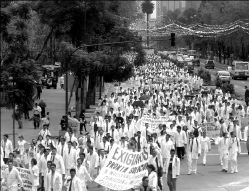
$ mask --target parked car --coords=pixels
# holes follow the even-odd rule
[[[199,67],[200,65],[200,60],[198,59],[194,59],[192,62],[194,66],[195,66]]]
[[[219,71],[216,73],[216,77],[218,81],[219,80],[223,82],[230,82],[231,78],[230,72],[228,71]]]
[[[215,67],[215,65],[214,60],[207,60],[206,65],[205,63],[205,68],[208,69],[214,69]]]

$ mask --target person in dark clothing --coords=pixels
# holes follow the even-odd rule
[[[152,191],[152,188],[148,185],[149,181],[148,176],[144,176],[142,179],[142,183],[139,189],[141,191]]]
[[[245,86],[245,101],[247,106],[249,106],[249,90],[247,86]]]
[[[67,116],[62,116],[61,123],[60,121],[61,129],[62,131],[66,131],[67,130],[66,125],[66,120]]]
[[[41,99],[40,98],[42,91],[42,87],[39,83],[37,86],[37,99]]]
[[[46,110],[45,112],[46,104],[42,99],[39,103],[39,105],[41,108],[41,118],[44,118],[46,115]]]

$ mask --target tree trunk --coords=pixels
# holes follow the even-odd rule
[[[149,14],[147,14],[147,48],[149,48]]]
[[[95,92],[96,88],[96,76],[94,75],[90,75],[89,78],[89,86],[87,94],[87,103],[86,107],[87,106],[86,108],[90,108],[90,105],[95,105],[95,101],[96,91]]]
[[[79,94],[81,91],[80,86],[79,88],[80,84],[81,83],[79,83],[76,90],[75,95],[75,106],[76,116],[78,119],[80,112],[80,103]]]
[[[41,50],[35,59],[37,61],[39,59],[43,52],[47,44],[53,33],[54,29],[53,27],[52,27],[44,42],[43,45],[43,46]]]

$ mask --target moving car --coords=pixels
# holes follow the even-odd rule
[[[215,67],[215,65],[214,60],[207,60],[206,65],[205,63],[205,68],[208,69],[214,69]]]
[[[230,82],[231,78],[230,72],[228,71],[218,71],[216,75],[217,80],[219,80],[223,82]]]
[[[240,78],[247,80],[248,77],[249,79],[249,62],[241,61],[234,61],[232,62],[232,66],[229,70],[229,72],[230,72],[233,79],[237,79]]]

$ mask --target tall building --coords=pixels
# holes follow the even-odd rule
[[[176,9],[180,9],[178,10],[183,11],[185,7],[185,1],[174,0],[170,0],[168,1],[157,1],[156,3],[156,7],[157,11],[156,14],[157,20],[159,20],[166,14],[167,14],[168,11],[175,11]]]
[[[194,9],[198,10],[199,6],[200,8],[201,1],[186,1],[185,4],[186,4],[185,9],[193,8]]]
[[[156,3],[156,7],[157,11],[156,13],[157,21],[160,21],[165,14],[167,14],[168,11],[176,11],[174,10],[178,9],[182,12],[186,9],[191,8],[198,9],[200,5],[201,1],[184,1],[174,0],[171,0],[167,1],[157,1]]]

